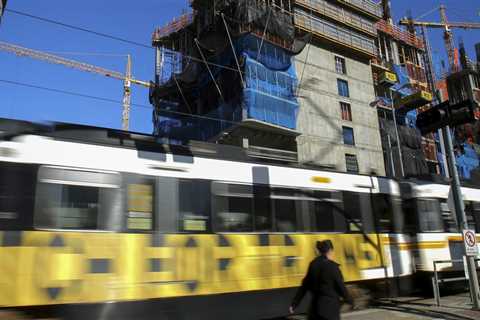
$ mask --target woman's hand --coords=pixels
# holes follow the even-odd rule
[[[294,310],[295,311],[293,306],[290,306],[289,308],[289,312],[290,314],[294,314]]]

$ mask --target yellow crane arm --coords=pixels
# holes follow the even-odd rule
[[[399,23],[401,24],[399,25],[412,25],[424,27],[435,28],[440,28],[445,29],[445,27],[453,28],[474,29],[480,29],[480,23],[471,23],[453,22],[449,22],[446,24],[439,22],[425,22],[417,21],[406,19],[401,19]]]
[[[93,65],[65,58],[51,54],[27,48],[5,42],[0,41],[0,50],[13,53],[19,56],[25,56],[39,60],[45,61],[50,63],[62,65],[83,71],[94,73],[124,81],[128,80],[132,83],[146,87],[150,87],[150,83],[146,81],[137,80],[132,78],[128,79],[125,75],[117,71],[114,71]]]

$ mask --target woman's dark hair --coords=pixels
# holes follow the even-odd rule
[[[316,243],[316,247],[320,254],[324,255],[334,248],[332,243],[331,240],[325,240],[323,241],[317,241]]]

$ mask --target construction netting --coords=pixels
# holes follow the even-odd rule
[[[422,138],[415,129],[405,126],[398,126],[398,135],[400,139],[400,152],[399,151],[399,144],[397,140],[397,133],[393,122],[385,119],[380,119],[382,145],[385,152],[385,156],[387,175],[392,176],[401,176],[401,166],[403,165],[404,173],[406,177],[415,177],[429,174],[429,170],[422,147]],[[401,151],[402,157],[403,163],[400,162],[400,153]]]
[[[151,102],[155,105],[154,125],[156,134],[160,135],[180,137],[184,140],[210,140],[236,124],[251,119],[270,125],[295,130],[299,105],[296,96],[298,82],[292,56],[301,52],[309,40],[306,36],[296,35],[292,16],[287,10],[276,10],[262,2],[251,0],[225,1],[215,1],[215,15],[209,5],[200,1],[193,1],[193,5],[196,10],[196,24],[200,36],[189,46],[197,49],[186,54],[179,52],[172,52],[167,48],[163,56],[168,58],[174,66],[162,70],[161,83],[150,91]],[[183,59],[178,56],[184,54]]]

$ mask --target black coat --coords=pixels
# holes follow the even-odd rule
[[[312,294],[311,304],[309,310],[309,319],[339,320],[340,316],[341,298],[348,303],[352,305],[353,301],[345,287],[343,277],[338,264],[330,260],[323,256],[319,256],[310,263],[307,273],[292,303],[293,308],[297,307],[307,292]]]

